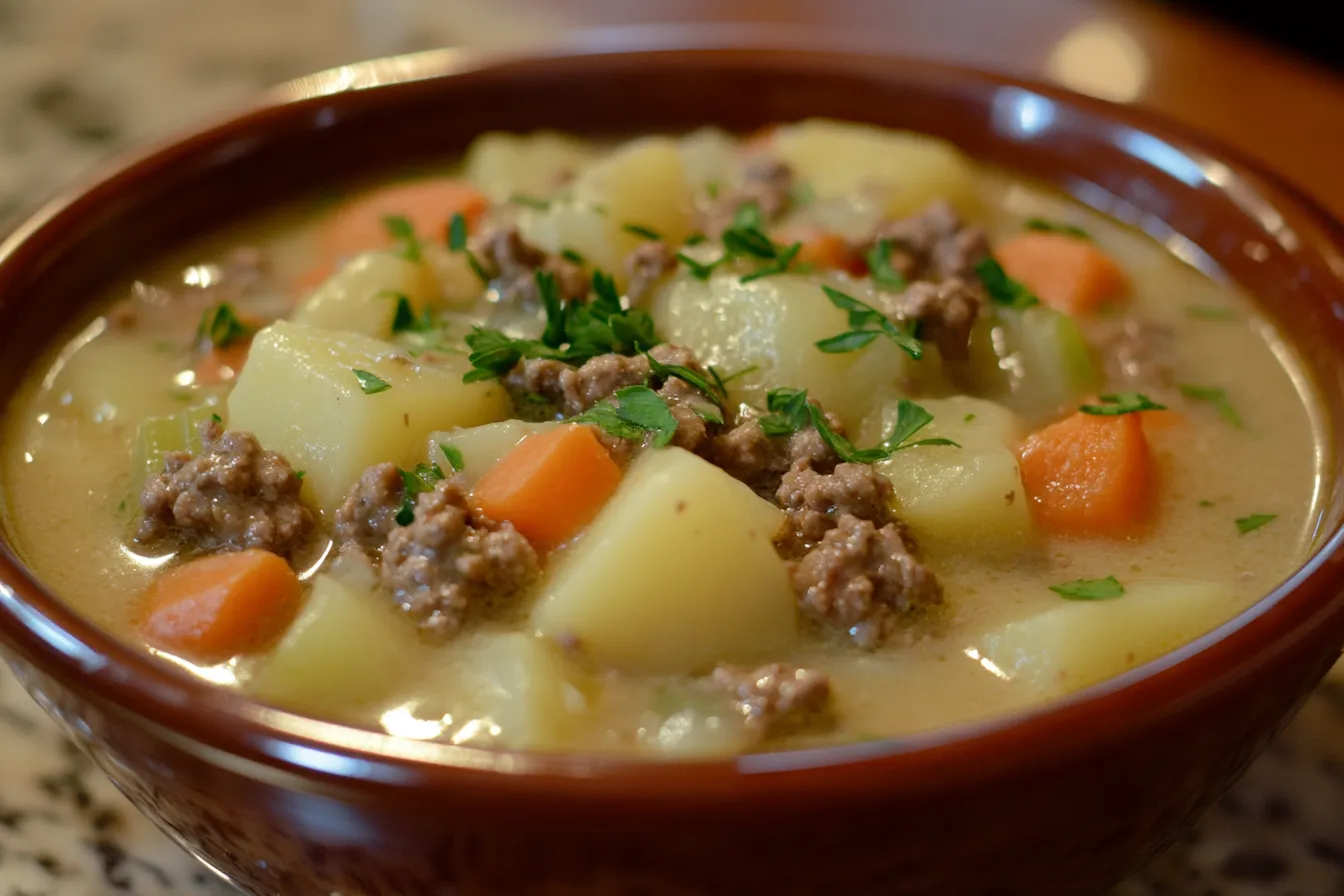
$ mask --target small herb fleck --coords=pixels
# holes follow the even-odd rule
[[[888,239],[879,239],[865,256],[873,283],[880,288],[894,290],[903,290],[907,284],[905,277],[891,265],[890,257],[892,249],[892,242]]]
[[[570,422],[594,424],[615,437],[627,439],[642,439],[646,433],[654,433],[652,446],[663,447],[670,443],[677,429],[677,421],[663,398],[646,386],[631,386],[620,390],[615,394],[616,404],[602,403],[572,418]]]
[[[211,415],[211,419],[214,423],[222,425],[223,421],[222,417],[218,414],[212,413]]]
[[[1259,528],[1271,522],[1277,518],[1277,514],[1252,514],[1248,516],[1236,519],[1235,524],[1237,529],[1240,534],[1246,534]]]
[[[251,337],[255,331],[240,320],[229,303],[223,302],[206,309],[198,326],[196,337],[198,343],[208,340],[215,348],[223,348]]]
[[[1210,508],[1215,506],[1215,502],[1205,499],[1203,499],[1198,502],[1198,506],[1206,508]]]
[[[466,249],[468,237],[468,229],[466,220],[462,212],[456,212],[450,219],[448,229],[448,248],[453,252],[460,252]]]
[[[1183,395],[1194,400],[1203,401],[1212,404],[1222,418],[1231,425],[1238,428],[1242,428],[1243,422],[1239,414],[1230,402],[1224,389],[1216,387],[1209,387],[1190,384],[1180,384],[1178,388]]]
[[[802,248],[802,242],[796,242],[779,253],[774,261],[762,266],[756,270],[739,278],[739,282],[743,284],[769,276],[785,273]]]
[[[416,315],[408,297],[399,293],[389,293],[397,299],[391,328],[393,333],[408,332],[429,332],[435,329],[432,313],[427,307],[420,315]]]
[[[421,257],[420,243],[412,224],[406,216],[394,215],[384,215],[383,220],[384,226],[391,237],[401,244],[401,253],[408,261],[419,261]]]
[[[1192,305],[1186,307],[1186,312],[1189,317],[1202,320],[1223,322],[1236,320],[1237,316],[1233,309],[1217,306],[1204,306]]]
[[[1081,405],[1079,409],[1083,413],[1095,416],[1116,416],[1143,411],[1166,410],[1166,406],[1157,403],[1141,393],[1133,392],[1125,392],[1100,396],[1101,404],[1097,405],[1091,404]]]
[[[1050,590],[1069,600],[1090,601],[1116,599],[1125,593],[1124,587],[1113,575],[1100,579],[1080,579],[1058,585],[1048,586]]]
[[[662,235],[658,232],[645,226],[633,223],[627,223],[622,225],[622,230],[633,235],[640,237],[647,240],[658,241],[662,240]]]
[[[351,369],[359,383],[360,387],[364,394],[371,395],[386,391],[390,389],[391,385],[377,376],[367,371],[359,369]]]
[[[1051,221],[1040,217],[1031,217],[1025,223],[1025,230],[1032,231],[1057,233],[1085,240],[1091,240],[1090,234],[1084,229],[1068,223]]]
[[[306,474],[304,470],[299,470],[295,472],[295,479],[301,481],[303,480]]]
[[[422,493],[433,491],[437,483],[445,478],[443,471],[437,463],[430,464],[420,463],[411,471],[398,468],[403,484],[403,502],[395,518],[398,525],[405,526],[410,525],[414,519],[414,510],[417,496]]]
[[[816,342],[816,348],[827,353],[841,353],[856,350],[869,344],[879,335],[885,335],[916,360],[922,358],[922,343],[913,330],[900,327],[876,309],[860,300],[828,285],[823,285],[822,290],[833,305],[847,312],[850,331]]]
[[[708,241],[708,237],[703,232],[696,232],[687,237],[683,244],[687,246],[695,246]]]
[[[969,423],[973,421],[976,417],[976,413],[968,413],[964,416],[963,421],[965,423]]]
[[[583,255],[571,248],[566,248],[559,253],[563,259],[577,265],[586,265],[586,260]]]
[[[1039,300],[1035,294],[1023,284],[1009,277],[1000,264],[992,255],[987,255],[974,265],[976,273],[985,287],[990,299],[997,304],[1014,309],[1024,309],[1038,304]]]
[[[451,467],[455,471],[461,471],[464,467],[464,459],[460,449],[450,444],[438,443],[438,447],[440,451],[445,457]]]
[[[725,261],[726,257],[721,258],[711,262],[703,263],[679,251],[675,257],[684,264],[695,278],[701,280],[708,280],[715,268]]]

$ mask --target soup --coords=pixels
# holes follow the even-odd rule
[[[1216,627],[1267,593],[1305,557],[1316,522],[1324,434],[1312,390],[1290,348],[1246,300],[1135,232],[1009,174],[979,167],[940,140],[846,123],[808,120],[741,139],[713,130],[604,146],[550,133],[481,136],[459,166],[360,188],[238,227],[142,273],[39,363],[5,417],[3,476],[7,523],[23,556],[59,594],[109,630],[191,673],[280,707],[410,738],[543,750],[621,751],[654,756],[728,754],[905,734],[1032,707],[1142,664]]]

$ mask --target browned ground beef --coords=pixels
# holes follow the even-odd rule
[[[920,610],[942,603],[942,588],[930,568],[911,554],[896,523],[881,525],[845,514],[791,570],[792,581],[804,612],[830,626],[848,631],[856,644],[867,649],[879,645],[904,619],[913,618]]]
[[[749,670],[726,664],[718,665],[711,675],[714,685],[728,692],[732,696],[749,732],[762,740],[794,732],[827,719],[831,692],[829,678],[823,673],[794,666],[774,663]]]
[[[627,255],[623,263],[628,279],[627,296],[632,304],[638,304],[648,297],[663,278],[675,269],[676,261],[674,252],[665,242],[655,240],[642,243]]]
[[[201,453],[171,452],[164,457],[164,471],[147,479],[140,498],[144,516],[135,539],[144,544],[173,538],[196,550],[261,548],[288,557],[304,544],[315,527],[314,513],[300,502],[301,483],[290,464],[279,454],[263,450],[251,432],[225,431],[220,423],[211,419],[201,425],[202,447]]]
[[[936,201],[916,215],[882,223],[876,230],[873,241],[886,238],[892,245],[891,264],[907,281],[961,279],[969,283],[978,283],[974,266],[989,253],[988,238],[981,227],[964,225],[954,207],[946,201]]]
[[[839,463],[829,475],[805,468],[792,469],[784,474],[776,496],[777,503],[787,513],[793,542],[803,549],[816,544],[846,515],[884,525],[889,519],[889,506],[892,496],[891,483],[870,464]]]
[[[754,203],[758,206],[766,222],[774,222],[791,208],[794,176],[790,166],[782,160],[767,155],[749,159],[743,168],[741,186],[722,191],[710,201],[697,218],[701,230],[708,235],[717,236],[731,224],[736,213],[745,204]]]
[[[755,417],[741,418],[735,426],[719,434],[709,445],[708,458],[731,475],[758,490],[772,496],[778,488],[782,474],[792,468],[830,470],[839,460],[812,426],[786,436],[773,437],[766,434]],[[828,414],[828,423],[837,431],[842,431],[838,419]]]
[[[958,276],[936,283],[916,280],[900,293],[884,294],[882,298],[882,311],[896,320],[918,322],[921,326],[921,338],[935,342],[944,359],[954,361],[967,360],[970,337],[981,303],[977,287],[973,287]]]
[[[504,379],[505,386],[520,404],[526,400],[525,396],[539,396],[555,406],[560,414],[567,417],[581,413],[613,395],[622,388],[647,382],[652,375],[649,363],[642,355],[632,356],[605,354],[590,359],[577,369],[562,362],[545,359],[524,359]],[[689,349],[662,344],[651,348],[648,354],[664,364],[684,366],[703,373],[701,366]]]
[[[1087,336],[1103,363],[1108,384],[1121,389],[1146,390],[1159,391],[1172,386],[1175,378],[1175,338],[1173,330],[1169,326],[1130,318],[1118,320],[1097,319],[1089,324]]]
[[[395,518],[404,499],[404,484],[399,469],[392,463],[381,463],[368,467],[347,494],[335,515],[335,539],[342,544],[355,544],[367,551],[374,552],[379,551],[397,524]]]
[[[539,301],[535,275],[537,270],[545,270],[555,277],[557,288],[562,300],[581,300],[588,294],[589,282],[583,267],[558,256],[552,256],[525,242],[516,227],[504,226],[482,231],[473,241],[473,249],[503,299],[517,301],[526,305],[536,305]]]
[[[529,542],[508,523],[497,524],[472,519],[461,479],[456,476],[439,482],[433,491],[420,494],[417,500],[414,519],[408,526],[396,526],[391,531],[382,552],[380,577],[383,586],[406,612],[417,620],[422,630],[435,635],[449,635],[460,629],[468,614],[513,595],[540,576],[539,558]]]

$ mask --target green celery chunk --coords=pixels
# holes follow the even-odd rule
[[[217,406],[199,405],[168,416],[145,418],[140,424],[133,449],[135,486],[138,492],[145,479],[162,471],[164,457],[168,452],[179,451],[200,452],[202,445],[199,426],[219,412]]]

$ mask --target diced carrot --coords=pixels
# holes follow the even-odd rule
[[[1185,419],[1179,412],[1169,409],[1164,410],[1142,411],[1140,415],[1145,432],[1149,432],[1165,430],[1183,423]]]
[[[449,221],[455,213],[461,213],[472,229],[488,206],[486,196],[461,179],[439,178],[390,185],[355,198],[344,204],[319,228],[317,248],[326,270],[333,270],[344,259],[357,253],[388,247],[395,242],[384,221],[389,216],[404,216],[424,239],[442,243],[446,238]]]
[[[1064,233],[1031,231],[1017,235],[996,246],[995,255],[1008,276],[1026,285],[1047,305],[1073,315],[1094,311],[1101,303],[1121,297],[1129,285],[1124,272],[1111,257],[1087,240]]]
[[[292,619],[301,599],[302,585],[285,560],[272,553],[257,549],[201,557],[164,572],[151,584],[145,596],[147,612],[140,629],[150,641],[196,660],[215,662],[260,649],[277,637]]]
[[[1123,536],[1132,533],[1144,523],[1152,507],[1156,480],[1150,450],[1139,415],[1095,416],[1078,412],[1029,436],[1019,452],[1019,466],[1023,484],[1039,525],[1058,534]]]
[[[805,226],[795,226],[780,230],[774,236],[775,242],[787,246],[797,242],[802,244],[795,260],[796,264],[808,264],[820,270],[840,269],[857,276],[867,273],[866,263],[862,256],[839,235],[817,227]]]
[[[245,364],[250,348],[250,340],[236,341],[222,348],[212,348],[200,357],[194,369],[196,383],[202,385],[215,385],[235,379]]]
[[[498,522],[507,521],[538,547],[549,549],[568,541],[590,522],[615,491],[623,474],[589,426],[568,424],[528,436],[481,477],[470,494],[473,511]]]

